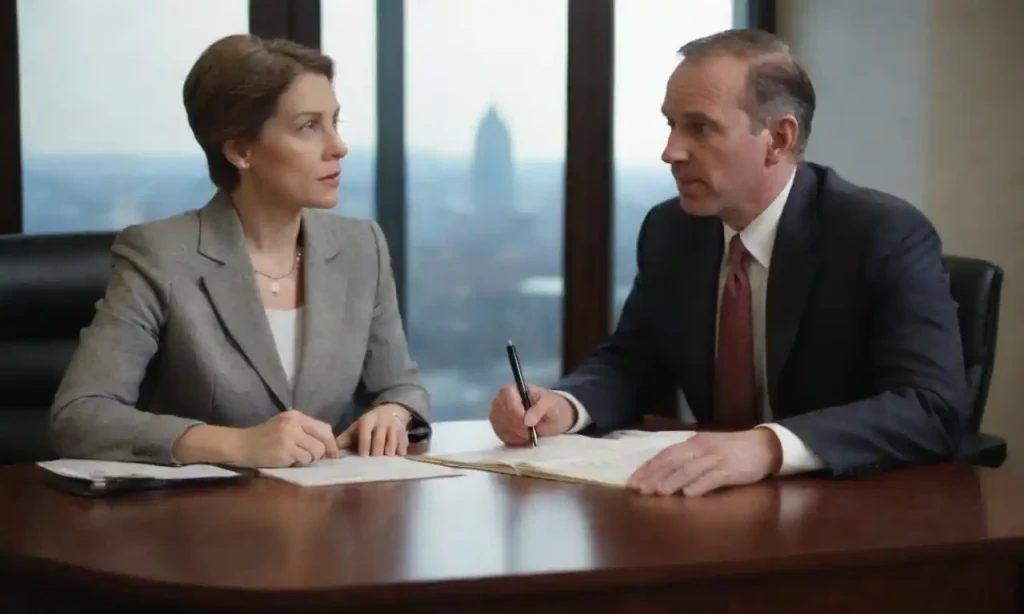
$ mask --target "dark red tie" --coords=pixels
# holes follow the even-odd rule
[[[714,414],[715,426],[742,429],[752,428],[758,423],[757,392],[754,362],[751,285],[745,264],[748,253],[738,234],[730,240],[725,282],[720,299],[717,355],[715,367],[715,391]]]

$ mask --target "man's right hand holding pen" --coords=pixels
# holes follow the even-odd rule
[[[528,411],[524,408],[515,383],[508,383],[500,388],[491,405],[490,420],[493,429],[498,437],[505,443],[511,445],[528,445],[530,441],[529,430],[531,426],[535,427],[539,437],[547,437],[566,433],[575,425],[577,418],[575,409],[567,398],[551,390],[528,385],[531,407]]]

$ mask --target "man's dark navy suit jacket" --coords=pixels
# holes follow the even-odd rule
[[[769,398],[775,421],[792,431],[824,461],[827,475],[863,475],[905,465],[953,458],[967,414],[966,385],[956,307],[943,264],[941,241],[928,219],[913,206],[890,195],[850,184],[828,167],[801,162],[779,224],[771,260],[767,292],[766,337]],[[594,422],[584,433],[600,433],[634,424],[681,388],[699,424],[712,424],[715,329],[719,272],[724,246],[722,222],[716,217],[697,217],[684,213],[677,197],[652,208],[638,234],[637,275],[615,331],[575,370],[554,387],[578,398]]]

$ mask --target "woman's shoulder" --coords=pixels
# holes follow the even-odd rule
[[[168,217],[129,225],[117,233],[114,243],[114,252],[128,250],[146,257],[161,259],[184,252],[190,244],[194,246],[195,242],[188,239],[198,237],[199,229],[199,209],[193,209]]]
[[[347,250],[354,248],[359,251],[378,251],[378,244],[384,240],[384,236],[377,222],[372,219],[351,216],[324,210],[307,210],[305,221],[308,227],[314,230],[318,239],[339,248],[343,247]]]
[[[369,218],[352,216],[331,210],[315,209],[307,209],[305,213],[307,220],[319,225],[323,225],[335,232],[345,232],[368,233],[372,232],[373,227],[377,225],[375,221]]]

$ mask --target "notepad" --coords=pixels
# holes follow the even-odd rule
[[[353,454],[347,454],[335,459],[324,459],[306,466],[268,469],[260,469],[260,474],[296,485],[306,487],[361,483],[424,479],[461,476],[465,473],[454,468],[414,462],[405,457],[384,456],[364,457]]]
[[[649,433],[631,431],[617,433],[605,438],[597,438],[581,435],[565,435],[541,438],[537,447],[520,447],[500,446],[484,451],[449,454],[425,454],[410,458],[423,462],[450,467],[476,469],[528,477],[615,487],[625,487],[634,471],[666,447],[686,440],[694,435],[694,431],[680,431]]]
[[[179,466],[166,466],[142,463],[77,459],[58,459],[36,463],[44,469],[66,478],[95,481],[140,478],[170,481],[187,480],[206,480],[218,478],[236,478],[241,474],[211,465],[199,464]]]

